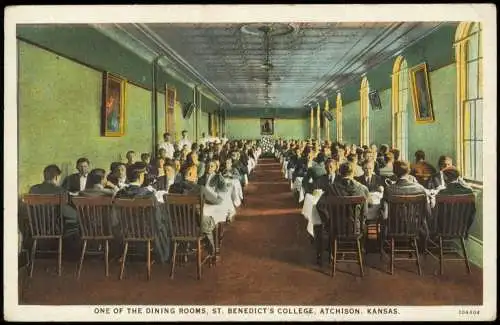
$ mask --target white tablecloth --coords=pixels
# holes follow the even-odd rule
[[[225,222],[228,218],[232,218],[236,214],[236,210],[232,201],[230,192],[226,192],[221,195],[223,199],[222,203],[216,205],[205,203],[203,211],[204,216],[213,218],[215,223]]]
[[[235,207],[239,207],[241,204],[244,197],[243,196],[243,192],[241,184],[239,180],[237,179],[225,179],[226,181],[226,185],[231,196],[232,201]]]
[[[292,187],[292,190],[299,193],[299,203],[303,201],[305,196],[305,195],[302,184],[303,178],[304,177],[296,177]]]
[[[212,217],[216,224],[220,222],[225,222],[228,217],[231,218],[236,214],[236,210],[234,206],[233,201],[231,197],[231,192],[226,192],[221,194],[221,196],[223,199],[222,203],[216,205],[205,203],[203,210],[203,215],[206,217]],[[166,191],[157,191],[155,194],[157,199],[159,203],[164,203],[163,195],[166,194]]]
[[[314,237],[313,229],[314,225],[322,225],[321,219],[317,210],[316,205],[322,194],[317,195],[315,196],[311,194],[307,193],[304,198],[304,202],[302,210],[302,214],[308,222],[307,227],[307,231],[310,235]]]
[[[314,237],[313,229],[314,225],[321,225],[322,223],[321,219],[317,210],[316,205],[320,198],[323,193],[322,193],[321,189],[316,196],[307,193],[304,198],[304,202],[302,210],[302,214],[308,221],[307,227],[307,231],[310,235]],[[380,199],[382,194],[378,192],[371,192],[370,196],[375,204],[370,205],[367,212],[367,220],[374,220],[378,219],[380,204]]]

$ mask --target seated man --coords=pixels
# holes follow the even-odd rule
[[[393,165],[395,160],[392,152],[386,152],[385,155],[385,165],[384,167],[379,169],[379,175],[383,177],[389,178],[393,176],[394,174],[393,168],[394,169]]]
[[[347,161],[353,164],[355,169],[355,173],[354,175],[355,177],[359,177],[363,175],[364,173],[363,168],[359,165],[358,161],[358,157],[356,153],[350,153],[347,157]]]
[[[158,202],[156,198],[154,189],[151,187],[142,187],[144,180],[146,168],[146,164],[141,162],[137,162],[129,167],[129,186],[123,188],[116,193],[116,198],[133,199],[137,198],[141,199],[146,198],[151,198],[154,202]],[[162,263],[166,263],[169,259],[170,255],[170,241],[168,229],[168,223],[167,216],[163,214],[160,205],[156,205],[155,214],[155,238],[154,242],[158,256],[158,257]]]
[[[445,187],[439,191],[437,195],[456,195],[469,194],[473,194],[472,188],[461,179],[459,170],[453,167],[450,167],[443,170],[442,171]]]
[[[382,177],[374,173],[374,167],[375,162],[371,159],[363,161],[363,167],[364,175],[354,179],[356,180],[368,188],[369,192],[383,191],[383,186],[385,185],[384,181]]]
[[[340,178],[335,176],[338,170],[338,165],[336,160],[329,158],[325,164],[326,174],[319,176],[312,184],[312,185],[307,188],[307,193],[312,194],[315,190],[319,189],[326,193],[328,187],[332,185],[336,181]]]
[[[176,175],[175,166],[173,162],[174,161],[170,161],[164,165],[164,175],[157,178],[157,180],[155,184],[154,183],[154,188],[159,191],[164,191],[168,193],[171,186],[175,183],[176,179]]]
[[[428,203],[430,200],[430,193],[420,184],[411,180],[410,177],[410,168],[408,162],[402,160],[394,162],[394,173],[397,178],[394,184],[389,184],[385,189],[383,197],[381,201],[382,222],[388,218],[388,200],[391,196],[398,195],[410,195],[425,194],[428,198]],[[424,219],[423,225],[420,231],[421,233],[421,243],[425,243],[429,233],[426,217]],[[427,205],[427,217],[431,216],[430,211],[431,206],[429,202]],[[420,245],[420,250],[424,250],[424,245]]]
[[[311,187],[314,182],[315,181],[320,177],[326,174],[326,171],[324,163],[325,163],[325,158],[326,158],[324,154],[320,152],[317,156],[311,167],[308,169],[302,184],[304,189],[306,193],[311,192]]]
[[[106,177],[106,173],[104,169],[93,169],[89,174],[87,184],[87,189],[79,192],[79,195],[84,196],[114,196],[114,195],[118,189],[114,190],[105,187],[107,183]]]
[[[224,178],[220,174],[216,173],[217,165],[215,160],[208,161],[208,168],[203,176],[198,179],[198,183],[201,187],[205,188],[205,197],[206,201],[210,204],[218,204],[222,203],[222,197],[218,194],[227,192],[226,184]]]
[[[436,169],[430,164],[425,160],[425,152],[421,150],[417,150],[415,153],[415,164],[412,166],[410,174],[414,176],[421,185],[426,186],[431,176],[436,173]]]
[[[326,192],[321,197],[318,202],[317,206],[321,207],[323,203],[328,202],[329,198],[333,196],[362,196],[366,198],[366,201],[363,207],[360,207],[358,222],[359,222],[356,226],[357,231],[364,232],[364,217],[369,209],[367,203],[369,196],[369,192],[367,187],[354,180],[354,167],[352,163],[347,162],[340,165],[339,170],[339,179],[327,188]],[[314,230],[316,245],[317,263],[321,265],[322,261],[322,257],[321,255],[323,248],[321,227]],[[327,211],[320,208],[318,208],[318,212],[322,221],[323,229],[330,229],[330,216]],[[329,235],[329,241],[330,243],[332,238]]]
[[[49,165],[43,170],[44,181],[43,183],[32,186],[29,191],[30,194],[60,194],[65,195],[65,198],[67,198],[67,191],[63,188],[59,186],[61,171],[57,165]],[[65,236],[73,236],[79,233],[79,226],[77,218],[76,210],[68,204],[64,204],[61,211],[64,221],[64,232]]]
[[[111,172],[110,173],[107,177],[107,182],[108,180],[106,187],[110,187],[114,189],[120,189],[125,187],[128,186],[128,182],[126,172],[126,167],[124,163],[120,162],[112,162],[110,168]]]
[[[442,155],[444,156],[439,156],[438,165],[439,171],[433,174],[428,181],[427,188],[430,189],[440,189],[445,187],[446,186],[443,175],[443,171],[449,168],[453,168],[452,159],[453,158]]]
[[[77,159],[76,167],[79,173],[71,174],[65,178],[62,184],[62,187],[69,192],[75,194],[81,191],[85,190],[87,182],[87,178],[89,171],[89,166],[90,164],[88,159],[84,157]]]
[[[459,170],[453,167],[451,167],[442,171],[445,184],[445,188],[440,190],[437,194],[437,197],[442,196],[465,195],[469,194],[473,194],[472,188],[463,182],[460,178],[460,174]],[[475,204],[471,206],[470,214],[467,223],[467,229],[469,229],[475,219],[475,215],[476,211]]]

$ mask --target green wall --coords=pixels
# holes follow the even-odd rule
[[[408,106],[409,134],[409,139],[408,143],[409,149],[409,153],[408,158],[413,162],[415,150],[421,149],[425,151],[427,160],[436,167],[439,155],[449,155],[456,161],[455,139],[456,133],[456,114],[455,110],[456,104],[456,69],[455,64],[451,64],[429,74],[429,81],[435,117],[435,123],[419,124],[416,123],[412,103]]]
[[[343,106],[342,116],[343,130],[342,138],[344,143],[351,143],[360,144],[360,105],[359,101],[352,102]]]
[[[226,137],[233,139],[259,139],[263,136],[260,133],[260,118],[230,118],[226,120],[227,131]],[[309,137],[309,120],[305,119],[275,119],[274,131],[275,131],[274,137],[278,138],[280,137],[286,139],[304,139]]]
[[[18,106],[19,128],[19,193],[26,192],[30,186],[42,181],[42,171],[46,165],[55,163],[60,166],[65,174],[74,172],[75,162],[78,157],[84,156],[90,159],[92,167],[101,167],[108,170],[111,162],[122,159],[128,149],[141,153],[152,149],[151,117],[151,97],[150,92],[142,88],[128,84],[126,88],[125,114],[126,118],[124,137],[100,137],[100,119],[102,80],[102,73],[86,67],[72,61],[23,42],[18,42],[19,64],[19,102]]]
[[[200,131],[198,137],[200,138],[202,133],[204,132],[208,137],[210,134],[208,126],[209,126],[209,114],[205,112],[202,112],[201,114],[200,127]]]
[[[382,107],[382,110],[372,110],[371,107],[369,112],[370,124],[370,142],[373,142],[372,139],[377,143],[382,144],[391,144],[391,117],[391,96],[392,92],[390,89],[386,89],[386,90],[379,92],[379,95]]]

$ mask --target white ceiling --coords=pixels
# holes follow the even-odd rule
[[[317,100],[333,92],[382,62],[393,57],[403,49],[429,34],[443,23],[437,22],[363,22],[349,23],[336,23],[258,24],[113,24],[99,25],[98,28],[124,45],[139,53],[168,53],[171,61],[197,79],[206,86],[232,109],[252,107],[273,107],[285,109],[300,109],[313,100]],[[263,27],[267,28],[267,32],[263,32]]]

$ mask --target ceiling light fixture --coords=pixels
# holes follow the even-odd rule
[[[271,70],[275,69],[271,61],[271,37],[283,36],[294,32],[298,29],[294,25],[285,23],[257,23],[253,24],[249,24],[241,26],[241,32],[249,35],[263,37],[265,55],[264,62],[259,66],[266,71],[266,75],[264,79],[264,84],[266,88],[266,96],[265,94],[266,104],[269,104],[269,87],[273,85],[272,81],[280,81],[284,79],[281,77],[271,77]]]

